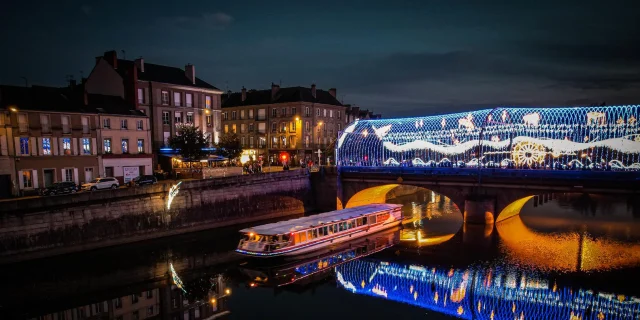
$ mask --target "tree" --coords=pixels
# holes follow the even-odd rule
[[[202,149],[209,147],[209,138],[205,136],[203,132],[196,126],[183,124],[178,126],[175,136],[169,137],[168,142],[169,146],[173,149],[176,150],[185,161],[198,161],[208,156],[208,151]]]
[[[220,137],[219,142],[217,145],[219,155],[226,157],[229,159],[235,159],[239,157],[243,152],[239,137],[235,134],[225,134]]]

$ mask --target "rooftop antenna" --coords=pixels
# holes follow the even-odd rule
[[[123,55],[123,59],[127,60],[126,59],[126,52],[124,49],[122,50],[121,51]]]

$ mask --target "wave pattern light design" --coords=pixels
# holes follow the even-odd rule
[[[533,160],[539,165],[551,166],[573,164],[590,167],[608,165],[615,169],[640,170],[640,129],[637,119],[640,115],[640,105],[626,106],[558,108],[498,108],[462,113],[423,117],[373,120],[361,120],[351,125],[340,135],[337,151],[337,159],[341,165],[358,165],[379,166],[390,165],[404,161],[419,163],[440,163],[443,159],[477,165],[479,158],[482,163],[493,162],[497,164],[513,161],[518,165],[531,165]],[[522,144],[532,145],[542,152],[542,156],[528,154],[525,148],[517,148]]]
[[[573,319],[590,320],[613,319],[640,319],[640,299],[633,297],[603,293],[596,293],[589,290],[561,288],[545,279],[521,273],[491,268],[487,269],[473,268],[465,269],[446,269],[421,266],[396,264],[377,260],[361,259],[335,267],[338,285],[353,293],[401,302],[465,319],[509,320],[514,319]]]

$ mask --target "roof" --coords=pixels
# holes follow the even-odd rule
[[[2,85],[0,88],[0,107],[5,109],[11,106],[15,106],[19,109],[35,111],[84,113],[97,114],[101,113],[119,115],[147,116],[143,113],[136,110],[132,110],[129,104],[120,97],[96,94],[88,94],[86,105],[84,99],[84,91],[81,85],[71,88],[67,87],[63,88],[40,86],[23,87]]]
[[[242,102],[242,93],[238,92],[222,95],[222,108],[243,106],[250,105],[272,104],[292,102],[306,102],[326,104],[328,105],[343,106],[330,92],[316,88],[316,97],[313,96],[311,88],[298,86],[296,87],[287,87],[278,89],[274,97],[272,99],[272,90],[248,90],[246,93],[246,99]]]
[[[180,68],[149,63],[144,62],[144,72],[138,69],[137,75],[139,80],[156,82],[195,87],[213,90],[220,90],[212,85],[197,77],[195,85],[186,75],[185,70]],[[135,62],[130,60],[118,59],[117,66],[118,73],[125,78],[126,73],[133,69]]]
[[[327,223],[336,222],[351,218],[355,218],[365,214],[377,212],[402,207],[402,205],[396,204],[370,204],[368,205],[360,206],[341,210],[337,210],[311,216],[298,218],[290,220],[267,224],[250,228],[240,230],[240,232],[245,233],[253,232],[262,235],[274,235],[283,234],[299,230],[308,228],[311,226],[318,226]]]

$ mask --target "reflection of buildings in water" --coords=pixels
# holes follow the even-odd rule
[[[391,199],[387,199],[387,203],[403,204],[403,209],[404,224],[412,224],[414,228],[423,227],[428,221],[448,219],[461,220],[462,215],[450,199],[444,196],[429,190],[422,188],[417,188],[414,193],[396,196]],[[457,214],[458,216],[453,216]]]
[[[126,295],[113,298],[52,313],[37,318],[44,320],[85,319],[89,318],[100,319],[105,319],[127,320],[157,318],[174,319],[203,319],[211,316],[229,313],[225,298],[231,293],[226,288],[224,278],[220,275],[205,279],[197,279],[185,285],[185,292],[173,283],[141,292],[136,292]],[[190,283],[207,282],[206,290],[192,289]],[[202,294],[200,292],[191,292],[196,291],[207,291]]]
[[[345,289],[354,293],[384,298],[417,306],[465,319],[595,319],[638,319],[640,315],[640,299],[619,295],[599,294],[586,290],[574,290],[570,288],[559,288],[548,281],[523,273],[490,268],[486,269],[442,269],[411,265],[403,265],[375,260],[361,259],[336,267],[336,278],[339,285]]]
[[[586,232],[567,232],[548,234],[536,232],[525,226],[520,216],[516,215],[495,225],[501,240],[500,248],[511,262],[546,270],[567,271],[600,271],[628,267],[634,267],[640,265],[640,243],[625,243],[608,239],[591,238]]]

